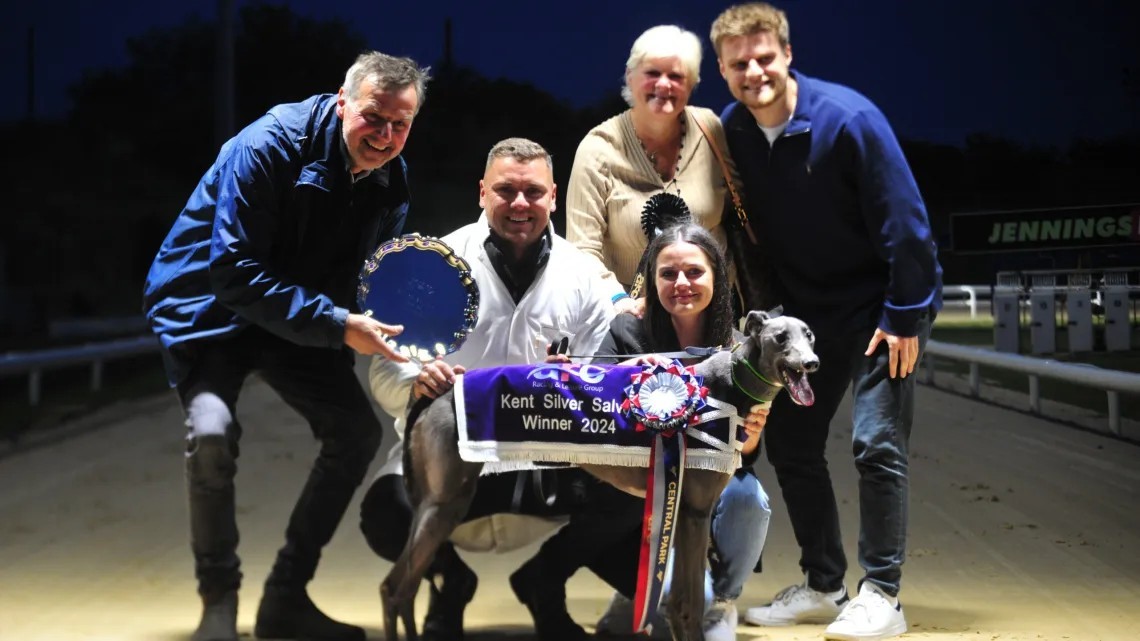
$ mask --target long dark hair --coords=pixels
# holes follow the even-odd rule
[[[734,314],[725,255],[717,241],[706,229],[694,224],[683,224],[667,228],[650,242],[646,250],[647,259],[641,273],[645,281],[646,306],[642,322],[649,343],[648,348],[654,351],[671,351],[687,347],[679,345],[671,317],[661,304],[656,287],[657,261],[660,253],[667,247],[679,242],[687,242],[700,248],[709,260],[714,280],[714,285],[709,305],[702,313],[704,317],[704,329],[701,346],[724,346],[732,341],[732,326]]]

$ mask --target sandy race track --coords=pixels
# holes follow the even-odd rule
[[[1140,635],[1140,448],[927,388],[920,388],[913,449],[910,547],[902,596],[913,639],[1125,641]],[[64,429],[71,435],[0,457],[0,638],[4,641],[66,641],[79,639],[165,641],[186,640],[199,615],[188,546],[182,474],[182,417],[172,393],[110,407]],[[259,382],[249,383],[239,408],[245,430],[239,464],[238,505],[246,583],[241,594],[239,629],[249,635],[261,587],[316,446],[305,425]],[[333,616],[366,626],[375,640],[382,637],[376,585],[388,566],[369,552],[358,530],[355,503],[327,552],[310,589],[315,601]],[[528,615],[506,587],[506,576],[526,557],[526,550],[506,555],[468,556],[482,581],[467,615],[470,640],[533,639]],[[800,580],[790,528],[770,469],[762,460],[758,471],[774,501],[774,517],[761,575],[752,576],[740,605],[760,604],[785,585]],[[843,517],[849,559],[855,559],[856,507],[848,428],[839,420],[833,427],[830,456]],[[604,584],[582,571],[568,585],[572,615],[591,626],[609,601]],[[738,638],[778,641],[821,638],[822,626],[770,629],[741,626]],[[854,590],[857,573],[848,573],[848,588]],[[422,615],[426,589],[417,610]]]

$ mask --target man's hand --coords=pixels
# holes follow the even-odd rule
[[[869,344],[864,356],[871,356],[881,341],[885,340],[889,348],[889,377],[894,378],[903,378],[914,372],[919,352],[919,342],[917,337],[900,337],[886,332],[881,329],[877,328]]]
[[[424,364],[422,369],[414,381],[412,390],[413,396],[417,400],[424,396],[435,399],[455,386],[455,375],[464,373],[466,369],[462,366],[452,367],[438,356],[435,360]]]
[[[742,455],[749,455],[757,449],[761,435],[769,414],[769,407],[760,405],[753,405],[744,420],[743,426],[747,435],[742,451]]]
[[[628,313],[633,315],[639,318],[643,317],[646,303],[644,298],[635,298],[626,297],[621,299],[614,304],[614,309],[617,314]]]
[[[408,362],[408,358],[395,351],[386,341],[388,337],[398,335],[403,331],[403,327],[399,325],[388,325],[362,314],[349,314],[346,319],[344,343],[355,351],[363,355],[379,355],[389,360],[400,363]]]

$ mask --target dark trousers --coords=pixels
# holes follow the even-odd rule
[[[284,542],[267,583],[286,588],[301,588],[312,578],[322,550],[332,536],[380,444],[382,433],[378,419],[354,372],[352,351],[298,346],[253,327],[232,339],[201,345],[190,373],[176,388],[187,416],[186,471],[189,499],[191,542],[200,594],[208,594],[239,588],[241,580],[240,561],[236,553],[239,537],[235,516],[234,485],[242,429],[235,410],[244,379],[255,372],[291,407],[307,420],[321,447],[307,481],[289,519]]]
[[[544,543],[531,563],[538,563],[544,579],[560,587],[581,567],[586,567],[622,594],[632,597],[636,582],[643,500],[624,493],[576,468],[543,470],[543,492],[536,491],[531,472],[518,472],[481,476],[464,522],[493,514],[513,512],[538,516],[569,516],[569,522]],[[376,478],[365,494],[361,508],[361,528],[370,547],[380,556],[390,561],[396,560],[406,544],[411,524],[412,512],[403,475],[391,474]],[[447,573],[459,561],[450,541],[440,547],[429,573]],[[521,474],[523,478],[520,495],[516,498],[517,483]],[[547,502],[552,491],[554,499]]]
[[[800,564],[812,589],[831,592],[842,587],[847,565],[839,523],[838,511],[825,453],[830,424],[847,389],[853,390],[852,452],[859,477],[860,530],[858,552],[866,578],[893,595],[899,592],[906,542],[908,498],[908,453],[914,406],[915,374],[893,380],[889,376],[889,353],[884,340],[871,357],[863,356],[874,330],[840,336],[820,337],[816,347],[821,366],[810,378],[816,401],[811,407],[795,406],[787,393],[777,396],[764,431],[767,455],[774,468],[801,553]],[[920,348],[924,348],[933,318],[923,318],[918,329]]]

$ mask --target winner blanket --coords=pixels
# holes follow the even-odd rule
[[[638,428],[636,422],[620,412],[630,381],[643,371],[643,367],[587,364],[537,364],[476,369],[456,377],[455,396],[460,455],[464,460],[487,463],[493,472],[532,467],[532,462],[615,465],[648,468],[655,432]],[[695,423],[685,429],[686,467],[731,473],[740,466],[739,450],[745,437],[734,407],[710,396]]]

